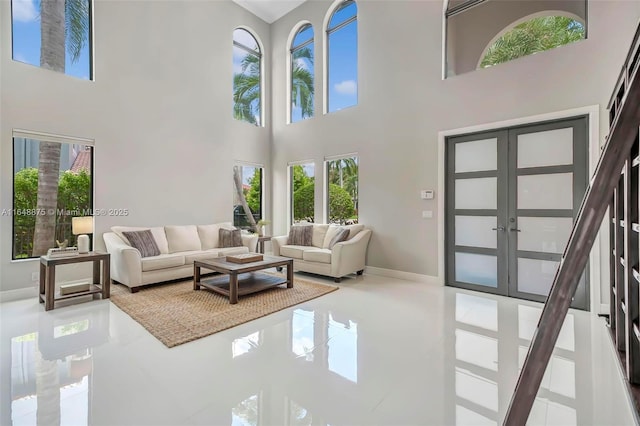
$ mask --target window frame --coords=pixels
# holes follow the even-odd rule
[[[92,139],[59,135],[42,132],[38,132],[18,129],[14,129],[11,136],[12,144],[11,150],[12,154],[12,197],[11,206],[12,212],[16,209],[15,204],[16,193],[15,188],[16,164],[15,149],[15,139],[35,140],[39,143],[56,143],[70,145],[82,145],[91,149],[90,185],[89,200],[89,210],[95,213],[95,141]],[[15,247],[16,224],[15,219],[16,215],[12,215],[11,226],[12,238],[11,257],[10,262],[20,262],[38,260],[41,256],[30,256],[26,258],[16,258]],[[95,247],[94,234],[89,235],[90,241],[90,247]]]
[[[88,45],[87,48],[89,67],[89,78],[86,80],[80,77],[67,73],[66,66],[64,74],[41,66],[18,60],[14,58],[15,41],[14,32],[14,0],[9,0],[10,16],[11,61],[26,65],[48,70],[74,78],[85,81],[95,81],[95,57],[94,34],[94,0],[86,0],[88,4],[88,18],[87,41]],[[66,35],[65,37],[65,55],[66,53]],[[41,23],[40,25],[40,31],[42,31]]]
[[[358,18],[358,5],[356,0],[336,0],[325,17],[323,36],[324,54],[324,71],[323,75],[324,91],[323,90],[324,99],[323,114],[327,114],[338,111],[329,111],[330,91],[329,81],[330,59],[330,54],[329,43],[331,34],[341,29],[354,22],[357,24]],[[331,22],[336,13],[342,9],[349,6],[351,4],[355,4],[356,8],[356,12],[354,16],[335,26],[330,28]],[[356,97],[356,103],[346,108],[354,107],[358,105],[357,94]],[[358,50],[356,47],[356,64],[358,64]]]
[[[293,56],[295,52],[309,45],[313,45],[313,56],[314,62],[313,81],[314,87],[316,82],[315,67],[315,31],[312,24],[308,21],[303,21],[294,28],[291,34],[289,43],[287,44],[288,48],[288,92],[287,96],[288,102],[288,107],[287,124],[290,124],[303,121],[315,117],[315,89],[313,96],[314,110],[314,114],[305,118],[304,117],[297,121],[293,121],[293,104],[294,100],[292,96],[293,86],[293,71],[294,63]],[[294,47],[293,44],[298,34],[310,27],[312,32],[312,37],[308,40]]]
[[[234,120],[242,122],[259,127],[265,127],[264,98],[264,86],[265,78],[263,45],[259,38],[253,30],[245,26],[239,26],[234,29],[232,35],[232,70],[234,65],[233,56],[233,48],[237,47],[248,54],[257,56],[259,60],[259,78],[260,82],[259,95],[259,114],[260,122],[256,124],[251,123],[245,120],[238,119],[233,116]],[[258,50],[257,51],[235,40],[235,33],[239,30],[243,31],[252,37],[256,44]],[[235,88],[233,82],[234,73],[232,76],[232,101]]]

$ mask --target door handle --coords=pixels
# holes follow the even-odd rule
[[[510,228],[509,231],[521,232],[521,230],[519,229],[514,228]]]
[[[505,231],[505,228],[503,226],[499,226],[495,228],[492,228],[492,230],[497,231]]]

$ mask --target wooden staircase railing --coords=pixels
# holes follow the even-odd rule
[[[524,425],[528,418],[548,363],[578,284],[579,279],[587,263],[590,251],[620,178],[621,171],[627,160],[634,144],[638,139],[640,123],[640,74],[639,70],[640,56],[640,25],[639,25],[616,86],[609,106],[610,112],[610,124],[609,135],[590,185],[587,190],[542,313],[504,421],[503,425]]]

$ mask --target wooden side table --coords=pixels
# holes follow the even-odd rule
[[[56,257],[40,256],[40,265],[39,298],[40,303],[44,303],[46,311],[53,309],[55,301],[93,294],[100,294],[103,299],[110,298],[110,253],[90,252],[90,253],[64,257]],[[56,266],[66,264],[74,264],[82,262],[93,262],[93,278],[89,290],[63,295],[55,292],[55,270]],[[102,275],[100,266],[102,261]]]
[[[273,238],[270,236],[259,236],[258,241],[258,252],[264,254],[264,243],[271,240]]]

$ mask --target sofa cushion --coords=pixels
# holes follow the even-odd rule
[[[222,250],[222,254],[223,256],[240,254],[249,253],[249,249],[245,246],[240,246],[242,247],[233,247],[220,249]]]
[[[165,226],[165,231],[167,238],[169,249],[169,253],[173,253],[185,251],[201,250],[201,244],[196,225],[186,225],[184,226]]]
[[[164,227],[140,227],[118,226],[113,226],[110,230],[121,238],[127,244],[131,245],[128,239],[124,236],[123,232],[127,231],[130,232],[143,230],[150,229],[156,243],[159,249],[161,254],[167,254],[169,253],[167,237],[166,236]]]
[[[219,230],[219,247],[222,248],[235,247],[239,247],[243,246],[242,238],[240,229],[233,229],[233,230],[221,228]]]
[[[312,245],[319,248],[323,248],[324,239],[329,228],[329,224],[314,224],[313,226],[312,241]]]
[[[204,251],[195,251],[181,252],[180,254],[184,256],[186,265],[193,264],[194,261],[198,260],[215,259],[219,257],[223,256],[222,249],[216,248],[218,249],[212,249]]]
[[[311,246],[313,242],[313,229],[314,225],[293,225],[290,229],[287,242],[288,245]]]
[[[216,248],[219,248],[219,234],[220,224],[211,224],[207,225],[197,225],[197,229],[199,237],[201,242],[201,246],[202,250],[208,250]]]
[[[349,229],[343,228],[341,228],[332,239],[329,244],[328,250],[333,248],[335,244],[345,241],[348,239],[350,233]]]
[[[159,249],[156,243],[150,230],[144,230],[140,231],[124,231],[123,234],[128,240],[130,242],[131,246],[139,250],[142,258],[153,256],[157,256],[161,254]]]
[[[297,259],[303,259],[303,252],[310,249],[309,246],[289,245],[285,245],[280,247],[280,255],[286,257]]]
[[[185,257],[180,254],[162,254],[158,256],[144,258],[141,260],[143,272],[175,267],[181,266],[185,264]]]
[[[325,249],[308,249],[303,252],[303,260],[312,262],[316,262],[330,264],[331,262],[331,254],[332,254],[331,250]]]
[[[342,228],[341,226],[335,224],[331,224],[328,228],[322,246],[322,248],[329,248],[329,244],[333,238]]]
[[[349,236],[348,236],[347,240],[351,239],[365,228],[363,224],[356,224],[354,225],[348,225],[343,227],[346,228],[350,230]]]

